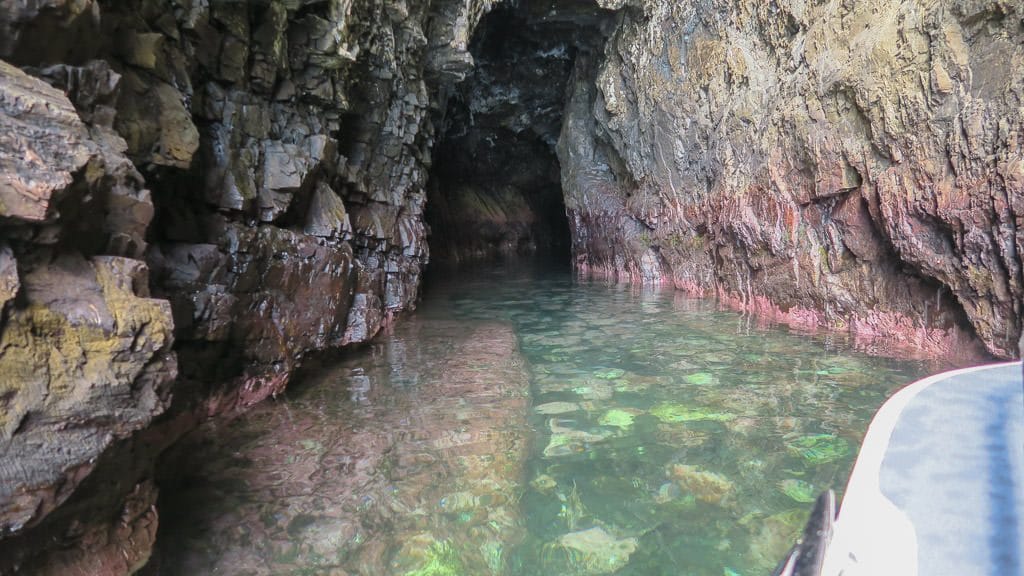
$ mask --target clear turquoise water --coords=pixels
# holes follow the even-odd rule
[[[169,510],[160,534],[163,573],[329,574],[696,575],[766,574],[799,533],[814,496],[828,487],[841,491],[871,415],[891,392],[921,376],[945,368],[932,362],[890,359],[859,353],[839,334],[798,335],[672,291],[574,281],[569,273],[494,268],[433,281],[417,314],[368,346],[307,374],[282,401],[265,404],[238,420],[204,427],[177,457],[191,473],[165,501]],[[523,357],[507,365],[491,356],[501,355],[507,332]]]

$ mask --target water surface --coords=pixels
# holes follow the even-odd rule
[[[178,484],[164,489],[160,543],[161,573],[283,574],[536,575],[751,575],[768,573],[797,535],[816,494],[829,486],[841,491],[870,417],[890,392],[943,365],[888,359],[857,353],[840,335],[797,335],[673,291],[574,281],[568,273],[507,267],[451,277],[432,283],[418,312],[369,345],[306,374],[283,399],[263,404],[232,423],[212,422],[190,438],[170,460],[186,471]]]

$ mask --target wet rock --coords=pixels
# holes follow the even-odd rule
[[[603,39],[598,18],[568,22],[572,8],[555,2],[541,15],[534,6],[498,6],[483,20],[466,57],[451,56],[448,46],[432,52],[433,66],[451,77],[465,76],[445,108],[445,128],[434,151],[436,163],[428,190],[427,220],[431,228],[432,252],[436,260],[454,262],[539,253],[563,256],[568,252],[568,237],[554,147],[558,137],[565,93],[572,68],[572,54],[576,51],[597,51]],[[578,10],[584,17],[598,12],[596,7]]]
[[[309,351],[325,349],[340,342],[345,327],[354,286],[353,256],[347,244],[335,246],[323,245],[316,238],[270,226],[254,229],[220,218],[214,218],[207,222],[211,237],[221,238],[219,244],[164,244],[150,254],[157,282],[174,308],[178,335],[193,362],[182,374],[205,381],[238,378],[239,374],[231,371],[230,366],[240,366],[243,379],[257,381],[262,374],[288,374],[296,367],[298,358]],[[240,401],[246,406],[279,389],[271,388],[250,391]],[[211,358],[219,358],[225,364],[214,374],[203,375]]]
[[[3,245],[0,248],[0,311],[2,311],[7,303],[15,298],[19,290],[20,284],[15,260],[12,252],[9,246]]]
[[[40,320],[31,299],[26,300],[26,278],[67,268],[63,262],[84,260],[64,283],[76,287],[101,256],[146,257],[151,265],[153,292],[171,303],[182,371],[175,389],[172,438],[201,417],[241,409],[282,390],[301,358],[312,351],[368,339],[414,302],[427,252],[422,216],[433,129],[429,113],[434,95],[449,91],[444,79],[426,80],[427,42],[452,45],[456,61],[487,3],[474,1],[398,7],[387,1],[345,6],[323,3],[195,3],[183,6],[161,0],[130,0],[126,2],[12,2],[0,12],[0,56],[26,68],[0,68],[0,172],[0,233],[0,294],[8,333],[17,319]],[[35,539],[19,536],[19,558],[29,558],[33,547],[55,542],[85,559],[89,534],[111,534],[100,523],[112,521],[131,487],[143,481],[163,441],[137,447],[138,466],[109,465],[106,478],[120,486],[107,499],[97,496],[62,515]],[[108,321],[91,318],[91,305],[102,312],[104,301],[85,289],[76,297],[93,299],[53,312],[116,331]],[[125,411],[125,423],[114,419],[117,440],[145,423]],[[99,433],[84,440],[91,455],[110,446],[111,439]],[[51,343],[39,336],[26,354],[46,355]],[[64,538],[58,523],[87,525],[75,537]],[[37,520],[68,495],[63,493],[29,515]],[[92,371],[75,386],[101,386]],[[165,328],[167,347],[171,342],[169,316],[151,329]],[[70,552],[59,561],[60,569],[75,570]],[[142,314],[148,307],[127,300],[122,304]],[[22,452],[11,455],[14,467],[22,467]],[[144,545],[125,556],[140,559]],[[78,476],[64,484],[71,492]],[[138,395],[150,388],[137,383]]]
[[[670,467],[669,472],[670,477],[676,482],[684,493],[692,494],[698,500],[713,504],[720,503],[731,494],[734,488],[733,483],[724,476],[720,474],[703,470],[699,467],[682,464],[675,464]]]
[[[628,564],[630,556],[636,551],[638,543],[636,538],[630,538],[617,539],[600,527],[594,527],[589,529],[565,534],[558,539],[558,545],[574,552],[574,574],[588,575],[611,574]]]
[[[188,168],[199,145],[199,134],[183,102],[184,96],[168,83],[144,77],[129,70],[124,77],[124,85],[118,110],[116,129],[128,141],[129,153],[137,163],[180,168]]]
[[[99,457],[113,444],[144,428],[167,408],[177,367],[172,347],[172,314],[168,302],[150,298],[147,265],[136,259],[145,248],[144,235],[152,217],[152,205],[139,173],[125,156],[125,142],[110,129],[111,107],[118,87],[117,75],[96,62],[82,67],[55,66],[38,72],[53,84],[67,90],[73,101],[58,89],[0,61],[0,123],[6,122],[0,143],[0,203],[6,217],[0,225],[5,241],[0,251],[0,297],[5,311],[0,326],[0,497],[0,534],[6,536],[36,525],[71,496],[90,475]],[[5,552],[0,571],[19,558]]]
[[[939,355],[976,351],[975,336],[997,357],[1015,356],[1022,295],[1020,280],[1019,188],[1011,174],[1018,163],[1020,75],[1008,72],[1021,66],[1019,6],[983,12],[958,2],[947,8],[914,2],[866,2],[841,6],[808,6],[800,2],[734,5],[712,0],[684,5],[650,1],[635,11],[625,10],[601,61],[577,59],[558,152],[577,265],[582,272],[648,283],[670,283],[691,293],[716,294],[731,305],[800,326],[829,326],[884,340],[883,347],[909,346]]]
[[[304,232],[309,235],[340,240],[347,240],[351,238],[353,230],[348,214],[343,201],[330,187],[323,183],[319,183],[313,193],[307,214]]]
[[[75,50],[79,56],[88,55],[101,40],[97,33],[100,7],[96,0],[50,0],[43,2],[28,0],[13,0],[4,4],[0,19],[0,57],[18,65],[59,62],[65,60],[69,50]]]
[[[631,409],[611,409],[602,414],[598,422],[602,425],[614,427],[624,431],[629,431],[632,427],[636,416],[641,413],[639,410]]]
[[[96,575],[133,574],[139,572],[147,563],[157,536],[158,518],[156,507],[157,489],[150,479],[131,487],[114,512],[115,522],[110,524],[97,522],[73,525],[67,532],[51,535],[56,539],[66,541],[68,546],[55,549],[44,563],[30,561],[12,572],[16,574],[27,573],[42,576],[59,576],[77,572]],[[19,555],[24,551],[15,549],[11,557]],[[9,546],[0,545],[5,548],[4,553],[12,552]],[[97,513],[106,514],[105,510],[93,509]]]
[[[580,271],[651,283],[664,282],[800,326],[831,326],[895,346],[971,352],[974,335],[996,356],[1013,356],[1021,329],[1020,200],[1024,166],[1020,153],[1018,7],[871,1],[846,5],[631,2],[570,3],[510,9],[512,26],[487,24],[492,43],[471,41],[491,1],[221,2],[14,0],[0,11],[0,56],[24,69],[0,63],[0,300],[5,314],[0,333],[31,336],[29,357],[47,355],[61,325],[112,354],[136,335],[110,319],[121,306],[156,315],[133,259],[147,255],[155,294],[170,301],[184,374],[176,388],[181,420],[242,408],[281,390],[309,351],[368,340],[414,304],[422,268],[428,259],[423,209],[429,194],[440,215],[432,220],[438,252],[475,255],[531,251],[553,236],[564,190],[575,263]],[[166,402],[139,385],[128,395],[125,421],[113,418],[114,438],[128,436]],[[700,441],[678,422],[725,418],[685,408],[661,432]],[[115,299],[99,288],[101,271],[134,285]],[[153,350],[117,355],[170,375]],[[31,410],[4,426],[11,440],[35,423]],[[42,280],[80,291],[38,300]],[[122,477],[123,493],[144,481],[146,465]],[[81,441],[85,455],[109,445],[100,432]],[[617,381],[591,389],[597,399],[629,386]],[[118,385],[144,373],[111,368]],[[43,516],[63,495],[41,496]],[[326,535],[335,525],[317,520],[309,524]],[[57,459],[51,479],[66,473],[66,462]],[[501,32],[515,31],[519,39],[505,42]]]
[[[547,415],[555,415],[569,413],[579,411],[581,408],[580,404],[571,402],[556,401],[543,404],[534,407],[534,411],[538,414]]]

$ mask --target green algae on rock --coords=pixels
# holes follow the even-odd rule
[[[735,414],[717,412],[710,408],[694,407],[682,404],[668,402],[664,402],[651,408],[650,414],[654,416],[663,422],[669,423],[711,421],[722,422],[727,422],[736,418]]]
[[[459,555],[449,541],[433,542],[427,550],[425,562],[419,568],[406,572],[404,576],[471,576],[465,569]]]
[[[814,501],[816,496],[814,486],[804,481],[796,479],[787,479],[779,482],[778,486],[781,491],[795,501],[801,503],[809,503]]]
[[[845,439],[832,434],[826,434],[822,433],[803,436],[787,441],[787,448],[790,452],[803,458],[813,464],[821,464],[834,461],[847,455],[850,451],[849,443]]]
[[[711,374],[706,372],[699,372],[697,373],[689,374],[683,377],[683,380],[688,383],[698,386],[704,386],[712,384],[716,381],[715,377]]]
[[[598,421],[600,425],[616,427],[624,431],[629,430],[633,425],[636,415],[641,412],[637,410],[614,409],[610,409],[602,415]]]

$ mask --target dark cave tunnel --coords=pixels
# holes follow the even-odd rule
[[[597,50],[604,43],[603,24],[610,14],[590,5],[563,0],[552,2],[526,2],[497,6],[481,20],[470,47],[475,67],[447,98],[447,105],[436,117],[437,136],[427,194],[426,221],[430,229],[431,263],[445,265],[504,260],[513,257],[531,257],[568,266],[571,244],[556,147],[562,127],[563,110],[576,56],[582,50]]]

